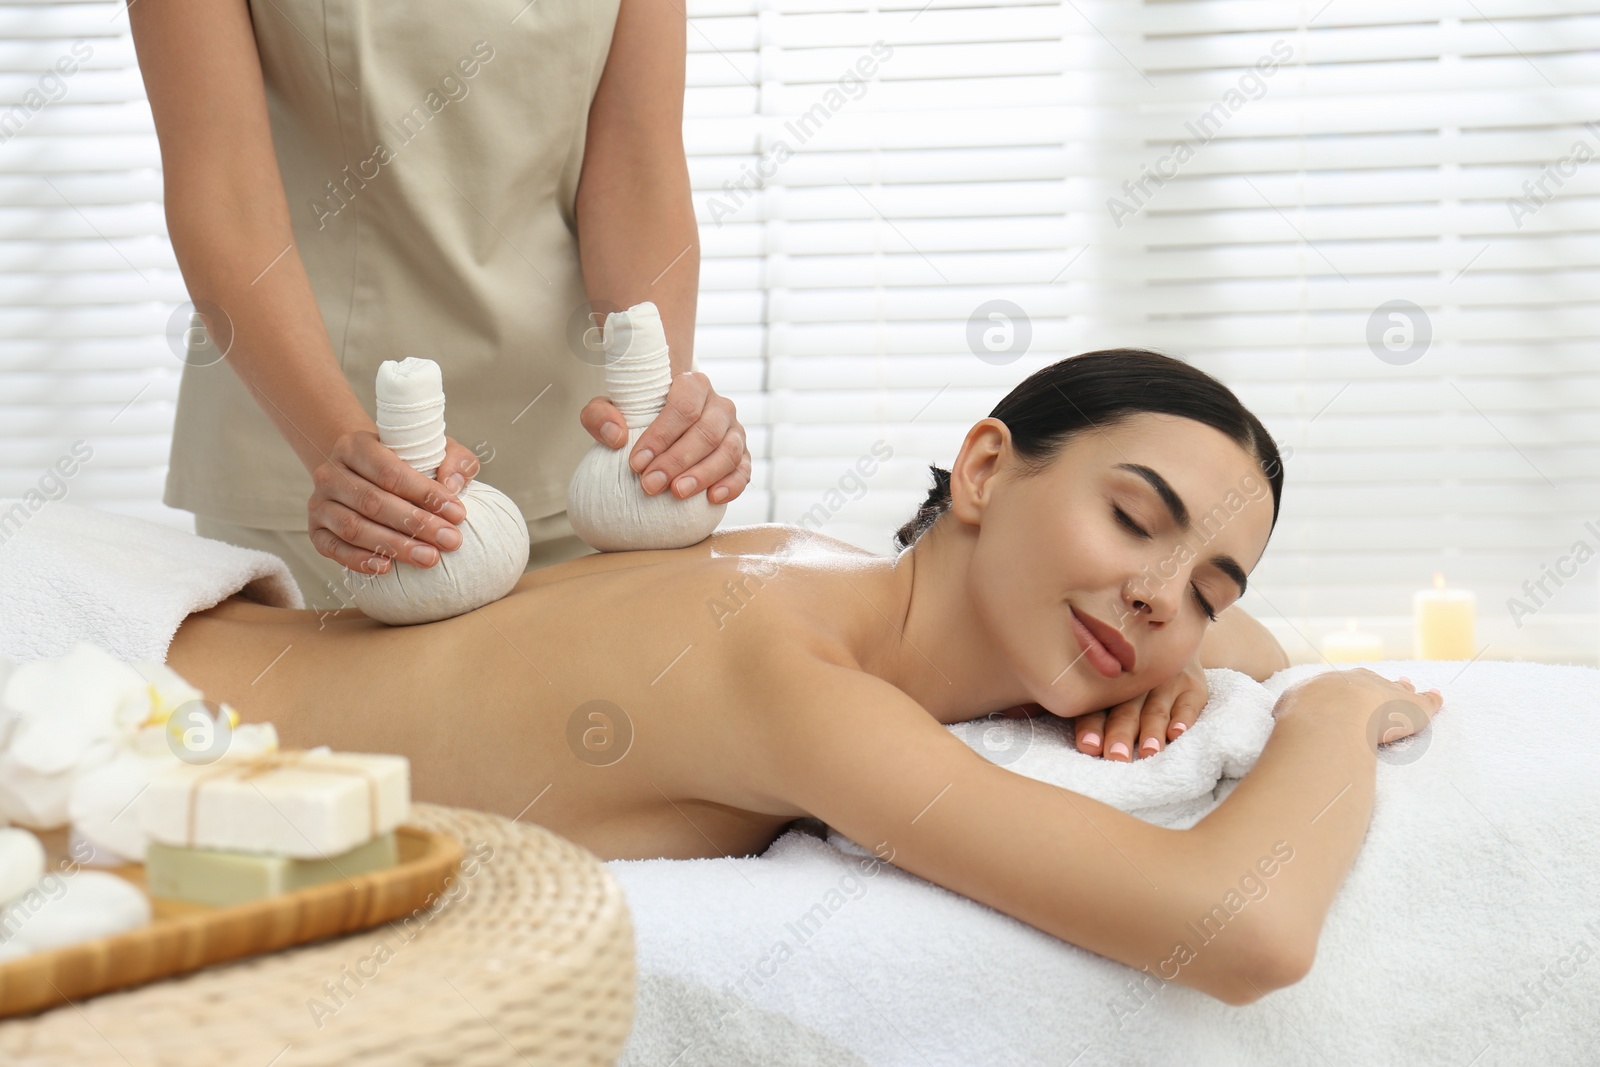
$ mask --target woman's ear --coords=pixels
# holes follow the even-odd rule
[[[951,512],[970,525],[980,525],[983,512],[991,496],[995,476],[1000,473],[1004,460],[1012,453],[1010,428],[996,418],[986,417],[973,425],[967,433],[951,468],[950,490],[951,494]]]

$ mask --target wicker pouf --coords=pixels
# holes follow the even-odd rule
[[[0,1024],[0,1064],[129,1063],[139,1065],[301,1067],[351,1065],[610,1065],[620,1056],[632,1022],[635,991],[633,930],[624,895],[606,868],[590,853],[539,826],[461,809],[416,804],[408,822],[457,837],[467,849],[463,865],[433,909],[350,936],[205,970]]]

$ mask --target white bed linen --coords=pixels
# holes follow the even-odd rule
[[[979,1065],[1184,1065],[1569,1064],[1594,1063],[1600,1051],[1600,849],[1595,840],[1600,820],[1600,670],[1483,660],[1473,663],[1390,662],[1365,666],[1444,690],[1447,704],[1423,733],[1383,748],[1370,831],[1324,925],[1314,966],[1305,980],[1238,1008],[1055,939],[1005,915],[884,864],[865,879],[848,842],[791,831],[756,859],[612,861],[633,910],[640,968],[639,1009],[623,1067],[762,1064]],[[1199,805],[1147,806],[1160,759],[1179,761],[1210,719],[1244,727],[1287,686],[1326,666],[1285,669],[1262,685],[1232,671],[1208,671],[1214,697],[1192,731],[1155,758],[1111,765],[1039,739],[1010,769],[1075,780],[1086,792],[1164,825],[1192,825],[1240,781],[1219,773]],[[1177,794],[1192,787],[1192,769],[1168,776]]]

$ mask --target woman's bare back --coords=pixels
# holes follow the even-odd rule
[[[214,699],[231,703],[246,721],[273,721],[286,748],[328,744],[337,750],[399,752],[410,757],[416,799],[493,811],[546,825],[607,859],[741,855],[759,852],[802,810],[771,793],[773,741],[763,730],[774,665],[850,662],[843,620],[857,595],[836,578],[841,570],[855,571],[857,588],[894,561],[797,527],[772,524],[728,529],[681,550],[594,554],[525,574],[508,597],[464,616],[415,627],[387,627],[351,609],[335,613],[270,608],[236,597],[187,619],[172,642],[167,663]]]

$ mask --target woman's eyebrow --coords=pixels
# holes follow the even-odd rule
[[[1153,488],[1168,510],[1176,526],[1185,534],[1191,531],[1190,513],[1185,503],[1165,479],[1155,470],[1142,464],[1123,463],[1115,465],[1115,469],[1128,471],[1141,477]],[[1234,580],[1238,586],[1241,599],[1246,591],[1248,578],[1245,571],[1231,555],[1219,554],[1211,557],[1206,561]]]

